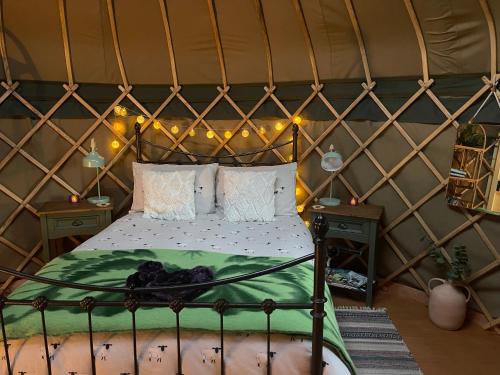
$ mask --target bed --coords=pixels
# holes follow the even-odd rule
[[[140,212],[131,212],[69,253],[51,261],[34,277],[1,267],[1,271],[30,280],[8,297],[0,300],[1,321],[4,352],[1,361],[1,374],[185,374],[303,374],[307,373],[341,375],[354,373],[352,363],[343,344],[333,311],[328,291],[324,292],[324,273],[319,274],[312,263],[313,258],[324,264],[321,233],[317,234],[315,246],[308,228],[298,215],[278,216],[272,222],[226,222],[220,212],[197,216],[195,220],[176,222],[144,218]],[[203,286],[207,290],[192,303],[175,300],[168,303],[141,301],[135,295],[141,291],[123,288],[123,280],[144,260],[156,260],[173,268],[187,268],[199,265],[210,265],[216,276],[216,281]],[[317,230],[324,233],[324,223],[317,222]]]

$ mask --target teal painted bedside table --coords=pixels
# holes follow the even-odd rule
[[[317,216],[322,215],[328,222],[329,228],[325,238],[339,238],[353,241],[368,245],[368,271],[367,275],[368,281],[366,288],[366,293],[359,291],[361,293],[366,294],[366,305],[371,307],[373,304],[373,281],[375,280],[376,262],[377,243],[379,222],[383,213],[383,207],[372,205],[364,205],[353,206],[345,204],[340,204],[339,206],[325,207],[321,209],[308,208],[312,222]],[[361,256],[363,252],[359,251],[355,255]],[[343,253],[340,249],[339,253]]]
[[[92,235],[96,234],[111,224],[113,205],[111,204],[105,207],[99,207],[84,200],[75,204],[67,202],[48,202],[42,205],[38,212],[40,216],[41,230],[43,245],[42,260],[48,262],[56,255],[50,244],[50,240],[60,238],[77,235]]]

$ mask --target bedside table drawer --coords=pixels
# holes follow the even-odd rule
[[[366,223],[358,222],[360,223],[355,222],[335,221],[329,221],[330,227],[330,229],[352,233],[362,234],[364,231],[364,224]]]
[[[369,223],[365,221],[351,221],[343,219],[330,218],[329,219],[327,215],[327,219],[329,224],[329,228],[327,236],[330,237],[342,238],[351,239],[355,241],[364,242],[368,241],[370,229]]]
[[[50,238],[55,238],[79,234],[94,234],[105,228],[105,217],[101,214],[93,214],[93,215],[69,217],[52,217],[48,218],[48,233]]]

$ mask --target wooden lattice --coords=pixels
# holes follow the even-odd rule
[[[4,234],[18,216],[25,210],[37,218],[38,214],[30,202],[50,182],[54,182],[67,191],[85,196],[94,188],[97,178],[93,178],[80,192],[57,175],[61,168],[75,152],[85,156],[89,151],[82,145],[99,128],[106,128],[123,144],[121,148],[100,172],[100,177],[108,176],[123,192],[126,197],[119,203],[116,211],[120,212],[130,204],[133,188],[112,172],[113,166],[126,155],[128,150],[135,152],[134,137],[128,138],[114,128],[108,119],[114,108],[127,98],[146,118],[140,131],[145,132],[174,99],[179,100],[195,118],[180,136],[176,136],[161,124],[159,130],[174,147],[184,151],[189,151],[184,144],[191,130],[198,127],[215,131],[213,155],[223,152],[234,152],[226,139],[211,126],[206,117],[219,102],[225,101],[242,117],[231,130],[234,135],[244,126],[251,130],[264,146],[272,144],[287,130],[295,116],[299,115],[313,100],[319,99],[332,115],[332,120],[323,133],[316,137],[311,136],[307,127],[300,127],[302,147],[299,164],[303,164],[310,156],[323,156],[323,142],[337,128],[343,128],[358,147],[345,161],[343,169],[327,177],[319,186],[313,187],[299,173],[298,181],[306,193],[301,205],[308,205],[326,189],[332,179],[336,179],[354,196],[359,197],[360,202],[366,201],[384,186],[389,185],[406,206],[406,210],[393,220],[384,224],[380,235],[402,264],[378,282],[380,287],[408,272],[426,293],[427,285],[415,266],[427,257],[432,247],[438,247],[449,262],[450,258],[445,247],[448,242],[466,230],[472,229],[490,252],[493,259],[489,264],[471,274],[466,282],[470,284],[500,268],[500,253],[479,225],[484,214],[462,210],[463,222],[444,236],[438,236],[419,212],[420,208],[445,189],[448,182],[423,150],[449,127],[458,127],[457,118],[493,87],[500,76],[496,71],[496,37],[494,23],[486,0],[479,0],[489,29],[491,52],[491,76],[483,77],[484,85],[458,109],[452,113],[432,91],[433,81],[429,76],[425,41],[411,0],[404,1],[418,41],[422,62],[422,79],[418,81],[419,89],[396,111],[390,112],[375,92],[376,83],[371,76],[362,33],[358,23],[352,0],[344,0],[356,36],[366,80],[361,86],[359,96],[340,113],[323,93],[311,40],[300,1],[292,0],[307,48],[314,81],[311,85],[311,92],[294,113],[290,113],[276,94],[276,87],[273,77],[272,58],[264,14],[260,0],[255,2],[267,58],[268,79],[260,99],[250,111],[244,112],[231,97],[231,88],[227,81],[226,68],[214,0],[207,0],[212,29],[222,78],[222,86],[218,87],[213,100],[202,112],[197,111],[182,94],[182,87],[179,82],[166,0],[159,0],[159,9],[162,18],[173,80],[171,92],[154,112],[150,112],[134,95],[134,91],[128,80],[121,53],[112,0],[106,0],[114,48],[122,82],[119,86],[120,93],[104,112],[100,113],[78,94],[79,85],[74,82],[71,51],[68,34],[64,0],[59,0],[59,9],[68,82],[63,86],[65,93],[46,113],[42,113],[19,93],[20,82],[13,82],[10,72],[3,28],[0,34],[0,50],[6,78],[1,84],[5,91],[0,97],[0,105],[9,98],[13,98],[27,108],[39,121],[16,142],[0,131],[0,139],[11,148],[0,162],[0,172],[18,155],[45,174],[24,199],[0,182],[0,190],[18,205],[0,224],[0,243],[24,258],[16,267],[20,272],[32,263],[39,266],[44,263],[36,256],[41,248],[41,240],[32,249],[25,249],[6,238]],[[415,142],[397,120],[421,97],[428,97],[447,119],[438,126],[420,143]],[[43,127],[49,127],[71,146],[50,169],[23,149],[28,141]],[[393,178],[414,159],[419,159],[436,179],[436,185],[416,202],[412,202]],[[95,120],[78,139],[74,139],[51,120],[55,112],[71,97],[94,116]],[[368,147],[390,128],[397,131],[407,144],[411,151],[389,170],[385,169]],[[345,119],[363,100],[372,100],[388,119],[363,141]],[[410,217],[414,217],[432,243],[413,258],[408,258],[391,233]],[[347,168],[361,156],[368,158],[382,178],[366,191],[357,191],[343,174]],[[285,119],[283,129],[270,137],[261,133],[252,116],[269,100],[281,110]],[[500,318],[493,316],[476,291],[472,288],[472,298],[488,321],[484,328],[493,328],[500,334]],[[5,291],[14,281],[10,278],[0,288]],[[274,149],[275,156],[284,161],[286,156]],[[169,159],[172,153],[166,153],[162,158]],[[262,156],[256,155],[254,161]]]

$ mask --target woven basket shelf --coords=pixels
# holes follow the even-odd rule
[[[486,133],[483,126],[478,124],[468,124],[464,126],[460,126],[457,132],[457,144],[454,144],[452,161],[447,192],[447,200],[449,204],[470,209],[474,209],[484,204],[484,200],[485,194],[482,185],[484,180],[481,176],[484,154],[486,150]],[[460,144],[460,133],[469,127],[474,127],[481,131],[482,143],[482,147],[472,146]],[[462,178],[452,174],[451,169],[460,170],[465,174]]]

